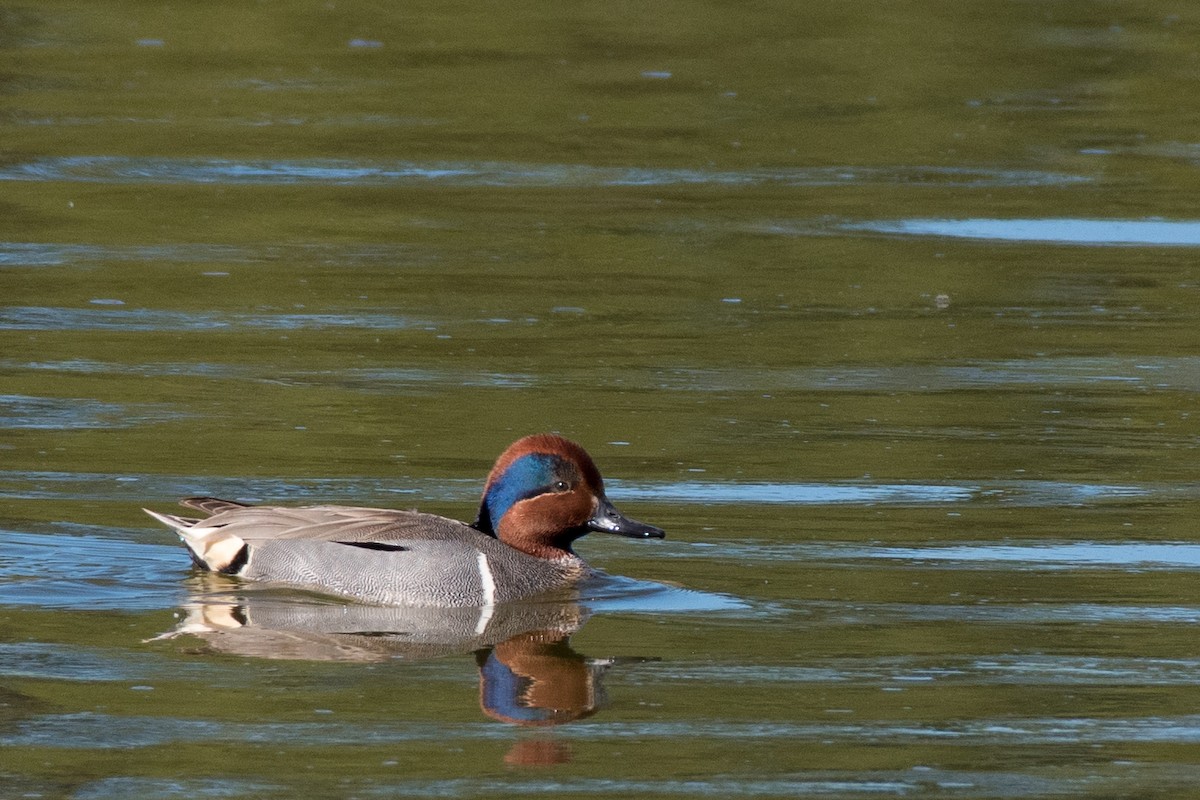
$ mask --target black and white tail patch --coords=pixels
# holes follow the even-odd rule
[[[233,575],[237,575],[247,565],[249,558],[249,545],[243,544],[234,557],[228,564],[216,571],[224,574]]]

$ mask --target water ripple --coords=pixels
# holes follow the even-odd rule
[[[933,393],[979,389],[1024,391],[1058,387],[1100,388],[1105,391],[1159,389],[1200,392],[1200,358],[1150,356],[1146,357],[1065,357],[971,362],[956,364],[849,365],[835,368],[657,368],[627,369],[608,383],[621,388],[679,392],[762,392]],[[16,329],[48,329],[55,325],[104,328],[160,326],[196,330],[301,326],[354,327],[359,319],[383,328],[389,319],[355,314],[313,316],[264,314],[254,318],[173,312],[125,311],[124,316],[113,316],[114,309],[24,308],[0,309],[0,325]],[[555,374],[412,368],[348,368],[276,373],[278,378],[299,384],[334,385],[358,391],[425,386],[486,386],[522,390],[534,386],[595,384],[597,371],[558,370]],[[120,363],[82,359],[33,361],[0,357],[0,368],[99,374],[182,375],[261,380],[262,371],[226,363]],[[444,328],[449,322],[407,320],[409,326]],[[389,323],[399,327],[406,321],[392,317]]]
[[[73,800],[97,800],[137,798],[155,798],[159,800],[202,798],[261,798],[277,796],[287,797],[294,795],[294,789],[268,783],[224,776],[214,779],[175,778],[161,779],[138,777],[116,777],[104,778],[79,785],[72,793]],[[38,797],[42,794],[26,794],[27,797]]]
[[[723,775],[682,779],[617,779],[573,777],[533,781],[519,780],[504,781],[468,779],[448,779],[429,781],[386,782],[369,790],[370,796],[391,797],[456,797],[535,796],[590,797],[622,795],[647,798],[665,796],[710,797],[805,797],[828,798],[899,797],[918,796],[928,798],[978,797],[1001,798],[1039,797],[1062,793],[1082,786],[1083,781],[1045,778],[1010,772],[969,772],[918,767],[910,770],[862,770],[853,773],[823,770],[775,778]]]
[[[934,392],[981,388],[992,390],[1002,387],[1081,387],[1092,386],[1200,390],[1200,359],[1187,357],[1054,357],[956,363],[877,365],[864,365],[806,369],[674,368],[656,370],[643,376],[634,375],[633,382],[666,390],[711,392],[750,391]]]
[[[948,485],[894,484],[762,483],[726,483],[691,481],[663,484],[650,484],[613,480],[606,482],[617,488],[622,499],[721,504],[776,504],[799,505],[884,504],[920,505],[964,502],[973,499],[979,491],[977,487]]]
[[[618,794],[639,797],[681,796],[696,797],[811,797],[823,798],[902,797],[953,798],[970,797],[1009,798],[1040,797],[1069,793],[1091,787],[1093,783],[1079,779],[1049,778],[1015,772],[946,770],[918,766],[911,769],[845,772],[807,770],[801,775],[750,778],[736,774],[701,777],[656,779],[564,777],[533,780],[514,775],[484,779],[475,778],[371,780],[365,785],[343,781],[339,789],[354,797],[414,797],[421,798],[576,796],[598,797]],[[293,797],[294,787],[229,778],[211,779],[122,777],[106,778],[80,786],[71,796],[80,800],[101,800],[105,798],[153,797],[161,799],[203,797]]]
[[[335,159],[237,161],[228,159],[142,158],[111,156],[46,157],[0,166],[0,181],[64,181],[101,183],[246,184],[418,185],[427,184],[473,187],[523,187],[576,188],[697,185],[736,186],[828,186],[882,184],[988,187],[1055,186],[1090,182],[1088,177],[1040,171],[959,167],[907,166],[885,167],[833,167],[737,171],[485,162],[369,162]]]
[[[118,404],[83,398],[55,398],[18,395],[0,395],[0,429],[65,430],[129,428],[140,425],[184,418],[187,414],[170,406],[159,404]]]
[[[323,244],[308,244],[241,246],[211,243],[170,244],[137,246],[125,246],[65,243],[0,242],[0,267],[19,267],[57,266],[103,262],[210,263],[243,264],[283,261],[313,263],[358,264],[372,262],[392,264],[401,259],[411,262],[415,249],[409,245],[358,244],[342,246]]]
[[[698,721],[660,722],[614,722],[562,728],[558,733],[565,738],[589,741],[634,741],[648,738],[733,740],[792,739],[799,741],[840,741],[889,744],[916,742],[970,746],[1115,743],[1200,744],[1200,716],[1193,715],[1116,718],[1024,718],[1007,716],[922,723],[867,722],[855,723]],[[285,740],[291,746],[311,745],[320,747],[426,741],[486,740],[511,741],[510,729],[488,723],[443,725],[433,723],[357,724],[329,722],[234,723],[163,716],[119,716],[95,712],[38,715],[21,724],[17,731],[0,731],[0,746],[103,749],[160,746],[182,741],[275,744]]]
[[[1047,481],[1009,481],[946,483],[874,483],[866,480],[837,482],[633,481],[614,479],[607,482],[614,496],[626,500],[672,503],[770,505],[881,505],[920,506],[967,503],[984,503],[1018,507],[1073,506],[1186,499],[1197,497],[1200,487],[1191,484],[1151,486],[1091,484]],[[179,476],[131,473],[0,470],[0,498],[78,500],[107,499],[132,499],[140,502],[212,493],[249,502],[300,502],[338,498],[345,503],[370,503],[398,495],[438,501],[476,502],[480,485],[478,478],[438,479],[400,475],[386,479],[377,477],[285,479],[265,477]]]
[[[838,683],[856,685],[953,683],[957,685],[1118,686],[1191,686],[1200,683],[1200,659],[1171,659],[1028,655],[1012,655],[940,658],[935,662],[917,658],[874,657],[827,659],[801,665],[755,665],[708,663],[682,664],[678,662],[645,664],[628,682],[687,681],[743,685],[796,683],[801,684]]]
[[[111,330],[134,331],[203,331],[245,329],[276,330],[320,330],[346,328],[377,330],[395,330],[430,326],[429,322],[421,322],[400,315],[383,313],[325,314],[281,313],[243,314],[219,314],[211,312],[187,312],[144,309],[31,307],[0,307],[0,330]]]
[[[9,679],[26,677],[41,680],[61,680],[90,682],[144,680],[151,676],[177,678],[181,667],[177,664],[165,667],[153,657],[123,649],[112,648],[108,649],[40,642],[0,643],[0,674]],[[203,669],[194,669],[198,674]]]
[[[11,358],[0,358],[0,370],[21,370],[93,375],[130,375],[154,377],[181,376],[277,383],[295,386],[336,386],[350,390],[372,393],[393,391],[397,389],[434,391],[448,386],[511,389],[529,388],[538,382],[532,373],[485,372],[476,370],[405,368],[373,369],[309,370],[277,372],[264,372],[261,368],[224,363],[200,362],[149,362],[129,363],[100,361],[88,359],[48,360],[30,361]]]
[[[949,623],[972,623],[1023,626],[1048,624],[1086,625],[1107,624],[1130,625],[1182,625],[1193,626],[1200,622],[1200,607],[1171,605],[1140,605],[1089,603],[1049,603],[1035,602],[1015,604],[982,601],[958,604],[850,603],[834,604],[808,601],[798,605],[812,615],[813,623],[821,625],[879,625],[894,621],[914,621]]]

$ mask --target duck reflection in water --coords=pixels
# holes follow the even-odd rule
[[[241,585],[233,595],[230,579],[207,573],[194,576],[198,590],[183,607],[185,617],[159,640],[187,635],[201,638],[209,649],[225,654],[270,659],[357,662],[416,661],[474,651],[480,678],[480,707],[486,715],[501,722],[524,727],[549,727],[592,716],[606,702],[601,678],[617,659],[590,659],[572,649],[569,638],[587,622],[589,612],[570,597],[548,601],[506,604],[489,608],[386,607],[339,603],[298,593],[248,590]],[[521,749],[538,751],[510,754],[520,763],[543,758],[560,759],[562,747],[541,748],[527,742]],[[632,658],[621,662],[642,662],[654,659]]]

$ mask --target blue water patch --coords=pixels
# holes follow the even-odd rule
[[[768,542],[755,540],[724,541],[719,544],[688,543],[665,549],[660,557],[677,557],[692,560],[706,558],[744,564],[766,561],[795,561],[859,566],[871,562],[892,562],[897,566],[932,568],[1030,571],[1104,569],[1131,571],[1200,569],[1200,545],[1184,542],[1110,542],[1042,540],[1021,542],[940,542],[910,546],[892,546],[869,543]]]
[[[237,161],[226,159],[166,158],[138,158],[115,156],[80,156],[76,157],[49,157],[0,167],[0,181],[62,181],[99,183],[242,184],[417,185],[428,184],[473,187],[519,187],[576,188],[697,185],[738,186],[833,186],[875,184],[914,186],[975,187],[1058,186],[1090,182],[1090,178],[1069,174],[997,168],[915,166],[875,167],[826,167],[791,169],[757,169],[741,171],[490,162],[369,162],[335,159]]]
[[[1200,220],[1060,218],[1026,219],[971,218],[964,219],[917,219],[882,221],[847,222],[836,226],[844,230],[896,235],[975,239],[979,240],[1097,246],[1200,246]]]
[[[184,593],[179,578],[187,571],[188,561],[177,545],[156,545],[98,535],[42,534],[0,530],[0,544],[4,548],[0,562],[0,605],[22,605],[46,608],[72,608],[132,610],[156,610],[176,606]]]
[[[243,378],[261,380],[262,376],[253,368],[203,362],[187,363],[138,363],[104,362],[87,359],[49,360],[29,361],[9,358],[0,360],[0,370],[27,370],[92,375],[109,374],[146,376],[150,377],[181,376],[216,378]]]
[[[994,567],[1001,564],[1037,570],[1090,567],[1117,568],[1200,569],[1200,544],[1172,542],[1035,542],[1015,544],[975,543],[914,547],[873,547],[862,551],[858,557],[926,562],[943,562]]]
[[[634,612],[645,613],[713,612],[746,611],[753,609],[751,604],[733,596],[711,593],[603,573],[594,577],[580,587],[580,603],[590,611],[600,613]]]
[[[0,370],[22,370],[92,375],[131,375],[152,377],[181,376],[259,382],[267,381],[292,385],[337,386],[341,388],[370,393],[389,393],[399,389],[430,392],[447,387],[461,387],[519,389],[535,385],[536,380],[533,374],[405,368],[385,369],[358,369],[274,372],[265,374],[257,368],[207,362],[122,363],[80,359],[29,361],[11,358],[0,358]],[[0,397],[0,419],[3,419],[3,399]]]

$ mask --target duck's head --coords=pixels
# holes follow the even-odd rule
[[[516,441],[498,458],[487,479],[478,516],[473,526],[530,555],[555,559],[570,554],[572,542],[591,531],[610,533],[636,538],[664,538],[662,529],[630,519],[619,512],[606,497],[601,476],[590,456],[576,443],[554,434],[535,434]]]

